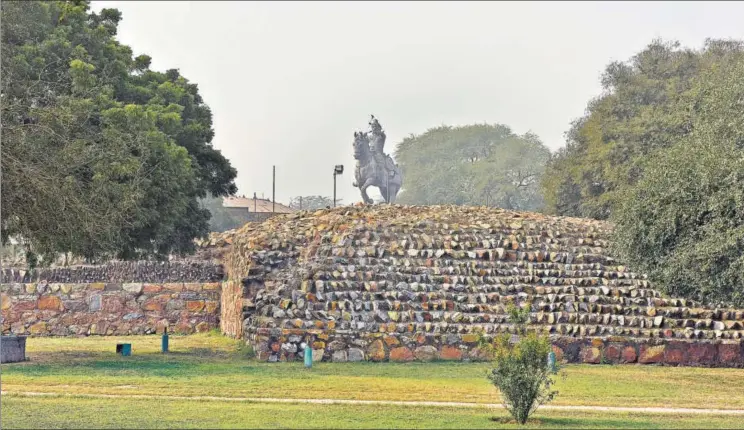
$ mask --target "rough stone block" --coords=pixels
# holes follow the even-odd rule
[[[695,366],[704,365],[711,365],[715,363],[717,352],[717,348],[715,344],[693,342],[689,344],[687,351],[688,364]]]
[[[99,294],[95,294],[91,296],[90,295],[88,304],[89,306],[89,311],[92,312],[97,312],[101,310],[102,304],[102,296]]]
[[[370,361],[375,361],[379,362],[385,360],[386,356],[385,348],[382,341],[378,339],[371,343],[367,350],[367,356]]]
[[[127,292],[131,294],[138,295],[142,292],[143,288],[143,284],[141,283],[125,283],[122,285],[122,289]]]
[[[390,360],[396,362],[408,362],[414,360],[414,355],[411,350],[406,347],[399,347],[393,348],[390,352]]]
[[[443,360],[447,360],[458,361],[462,359],[462,350],[456,347],[448,345],[445,345],[441,350],[440,355],[439,353],[439,358]]]
[[[332,361],[335,362],[345,362],[349,361],[348,359],[348,355],[346,350],[338,350],[332,353]],[[362,360],[358,360],[356,361],[360,361]]]
[[[602,353],[600,349],[596,347],[590,346],[586,346],[581,349],[581,362],[591,364],[597,364],[601,363]]]
[[[211,314],[215,313],[219,306],[219,302],[210,300],[206,300],[208,301],[205,301],[205,312],[209,314]]]
[[[564,355],[563,351],[560,347],[556,345],[552,345],[552,350],[554,353],[556,357],[556,362],[560,362],[559,363],[564,361]]]
[[[184,284],[182,283],[165,283],[161,286],[164,290],[176,292],[180,292],[184,290]]]
[[[665,364],[676,365],[682,364],[687,361],[687,357],[686,357],[689,344],[685,342],[679,342],[673,341],[667,343],[665,348],[663,361]]]
[[[622,351],[622,345],[611,344],[607,346],[604,350],[604,358],[614,363],[621,361]]]
[[[718,353],[719,363],[729,365],[736,364],[740,364],[744,363],[744,345],[737,343],[722,343],[718,345]]]
[[[190,312],[197,313],[202,311],[205,307],[205,302],[202,300],[194,300],[192,301],[186,301],[186,310]]]
[[[666,347],[665,345],[649,346],[651,345],[642,345],[641,348],[639,360],[639,363],[643,364],[662,363],[664,360],[664,354]]]
[[[29,332],[33,335],[37,335],[46,334],[48,331],[48,324],[45,322],[41,321],[34,324],[29,327]]]
[[[355,362],[364,361],[365,358],[364,353],[361,349],[355,348],[350,348],[348,351],[348,360],[351,362]]]
[[[142,291],[145,294],[153,294],[158,293],[162,291],[162,286],[157,284],[144,284]]]
[[[463,343],[468,343],[473,344],[477,343],[479,339],[479,335],[477,334],[464,334],[461,339]]]
[[[396,346],[400,345],[400,342],[396,336],[385,336],[383,339],[386,345],[390,347]]]
[[[50,295],[46,295],[39,298],[38,307],[41,310],[53,310],[58,311],[62,310],[62,304],[60,299],[58,296]]]
[[[162,302],[156,299],[150,299],[143,303],[142,308],[144,311],[155,312],[162,312],[163,310],[163,306]]]

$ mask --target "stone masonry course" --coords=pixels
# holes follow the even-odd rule
[[[275,362],[302,358],[302,343],[310,344],[319,359],[334,361],[370,360],[374,361],[449,360],[482,359],[477,339],[516,331],[506,318],[506,307],[511,304],[531,306],[530,328],[550,335],[557,355],[569,362],[611,362],[743,366],[744,310],[708,307],[691,300],[662,296],[647,279],[609,256],[612,225],[598,221],[474,207],[381,205],[343,208],[286,215],[228,233],[231,246],[225,258],[227,280],[243,285],[242,321],[221,322],[233,328],[230,333],[254,345],[260,358]],[[230,318],[236,320],[240,312],[232,311]]]

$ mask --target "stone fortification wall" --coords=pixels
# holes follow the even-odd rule
[[[219,282],[223,277],[221,265],[208,261],[179,261],[171,262],[136,261],[132,262],[118,262],[100,265],[44,268],[33,269],[17,268],[4,268],[0,273],[0,283],[32,283],[45,281],[51,283],[128,282],[134,281],[143,282]]]
[[[103,266],[46,269],[31,271],[16,269],[3,270],[2,297],[2,334],[46,336],[146,334],[160,332],[167,326],[173,333],[190,333],[219,327],[221,268],[213,264],[188,262],[169,263],[136,262],[111,264]]]
[[[506,318],[506,305],[531,303],[531,329],[551,334],[558,355],[569,361],[599,361],[744,366],[744,310],[708,308],[692,301],[661,296],[646,279],[609,257],[607,250],[611,226],[602,222],[482,208],[452,207],[404,207],[387,205],[306,212],[273,218],[260,225],[248,225],[232,234],[225,264],[229,279],[244,286],[242,336],[255,345],[260,358],[273,361],[301,358],[300,343],[310,341],[318,358],[336,361],[357,360],[478,359],[477,337],[515,331]],[[239,324],[239,312],[232,312],[230,326]]]

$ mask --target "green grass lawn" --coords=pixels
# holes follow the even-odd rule
[[[262,363],[249,359],[239,343],[212,333],[182,337],[171,336],[171,354],[159,353],[159,336],[68,338],[29,338],[26,345],[30,362],[2,365],[2,389],[10,394],[2,397],[3,427],[275,427],[499,427],[505,424],[489,420],[493,416],[506,417],[502,410],[445,408],[439,407],[267,404],[236,402],[124,399],[58,398],[32,398],[15,396],[11,393],[33,392],[89,394],[350,399],[498,403],[498,394],[485,377],[488,365],[484,363],[316,363],[310,371],[298,363]],[[576,365],[565,367],[566,378],[556,384],[560,394],[551,405],[578,405],[744,409],[744,370],[634,366]],[[550,411],[538,412],[536,426],[559,427],[744,427],[744,416],[618,414]],[[116,342],[123,339],[133,344],[133,357],[121,357],[114,354]]]
[[[254,428],[515,428],[502,410],[429,407],[326,405],[239,403],[228,403],[213,401],[190,402],[186,401],[58,398],[31,398],[4,396],[2,403],[2,428]],[[529,427],[554,428],[732,428],[742,427],[742,416],[686,416],[618,413],[572,412],[538,412],[528,424]]]

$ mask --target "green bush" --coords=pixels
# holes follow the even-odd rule
[[[529,318],[529,307],[519,309],[511,305],[508,311],[510,316],[509,321],[516,325],[519,338],[518,342],[512,343],[510,334],[504,334],[495,338],[491,344],[481,345],[493,356],[494,368],[489,371],[488,378],[500,392],[505,407],[519,424],[525,424],[529,417],[539,406],[552,400],[559,392],[551,390],[554,383],[552,376],[557,374],[557,367],[548,364],[548,357],[551,351],[551,345],[548,338],[533,332],[527,333],[525,325]]]

